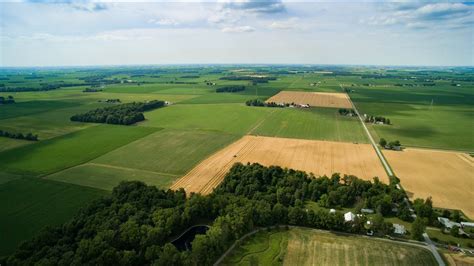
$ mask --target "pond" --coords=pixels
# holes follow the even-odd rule
[[[209,226],[205,225],[197,225],[189,228],[181,235],[176,239],[171,242],[179,251],[184,251],[193,249],[191,244],[197,234],[205,234],[209,228]]]

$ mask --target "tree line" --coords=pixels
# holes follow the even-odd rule
[[[84,92],[99,92],[104,91],[100,88],[94,88],[90,87],[92,88],[87,88],[82,91]]]
[[[379,116],[375,116],[367,115],[365,118],[365,122],[368,123],[375,123],[380,122],[384,124],[390,125],[391,123],[390,119],[389,119],[385,117]]]
[[[398,140],[388,142],[383,138],[382,137],[379,141],[379,145],[387,149],[400,149],[401,145],[400,141]]]
[[[230,86],[221,87],[216,89],[217,94],[218,93],[227,92],[233,92],[244,91],[246,87],[242,85],[228,85]]]
[[[38,135],[35,135],[30,132],[31,133],[22,134],[24,133],[12,133],[4,130],[0,130],[0,136],[9,138],[25,140],[34,141],[38,141]]]
[[[244,165],[239,163],[234,165],[221,184],[208,197],[193,193],[188,198],[183,188],[177,191],[157,189],[137,181],[124,182],[114,188],[111,195],[95,201],[83,209],[71,220],[59,226],[47,228],[34,238],[21,244],[15,252],[2,263],[9,265],[152,265],[210,265],[239,238],[257,227],[267,227],[287,224],[356,233],[365,233],[364,220],[358,218],[353,222],[345,222],[342,213],[331,213],[324,209],[314,211],[305,207],[305,200],[318,201],[321,205],[333,207],[348,207],[356,204],[377,210],[378,214],[374,220],[374,229],[380,234],[391,233],[392,224],[384,221],[383,216],[391,213],[393,205],[403,205],[404,193],[391,184],[383,184],[375,177],[373,182],[359,179],[354,176],[341,176],[337,173],[331,176],[315,177],[311,174],[275,166],[265,167],[258,164],[250,164]],[[205,234],[196,236],[192,244],[192,249],[180,252],[170,241],[190,226],[194,225],[199,221],[207,221],[213,225]]]
[[[354,110],[353,109],[349,109],[341,108],[343,109],[339,109],[338,111],[340,115],[346,116],[350,115],[351,116],[356,116],[356,114]]]
[[[10,95],[6,97],[6,98],[2,96],[0,96],[0,104],[14,104],[15,102],[14,97]]]
[[[265,102],[259,99],[254,99],[252,100],[247,100],[246,103],[247,106],[267,107],[281,107],[279,108],[287,107],[290,105],[288,104],[281,105],[274,102]]]
[[[162,107],[166,104],[164,101],[153,100],[148,102],[136,102],[95,109],[82,114],[78,114],[71,116],[70,120],[78,122],[85,122],[102,123],[113,124],[130,125],[140,121],[146,120],[145,119],[143,112],[154,109]]]

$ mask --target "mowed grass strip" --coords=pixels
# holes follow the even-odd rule
[[[94,189],[63,183],[35,178],[20,178],[0,185],[0,257],[12,253],[19,243],[32,237],[45,226],[51,226],[61,224],[72,218],[75,213],[83,206],[87,203],[106,194],[106,192]]]
[[[146,126],[151,126],[167,128],[201,130],[214,130],[234,134],[245,134],[257,124],[262,119],[270,113],[272,108],[254,108],[246,106],[243,104],[179,104],[148,112],[145,115],[147,120],[139,125]]]
[[[137,139],[141,138],[154,132],[160,129],[144,127],[128,126],[99,125],[91,127],[52,139],[37,142],[37,143],[13,149],[0,153],[0,168],[7,172],[16,173],[21,173],[35,175],[42,175],[55,172],[70,167],[86,162]]]
[[[106,190],[110,191],[122,181],[134,181],[136,180],[141,181],[149,185],[153,185],[165,189],[169,187],[175,179],[177,179],[179,176],[129,168],[91,163],[88,163],[70,168],[53,174],[46,177],[46,179],[54,180],[78,185]]]
[[[275,112],[270,115],[256,128],[250,134],[277,137],[324,140],[352,142],[365,143],[369,142],[358,119],[354,117],[340,116],[336,109],[328,108],[313,108],[307,109],[285,108],[275,108]]]
[[[279,265],[282,263],[286,250],[288,239],[288,231],[271,231],[273,232],[260,231],[251,237],[241,245],[235,248],[224,260],[221,265]]]
[[[182,175],[207,157],[239,138],[240,137],[235,135],[212,131],[188,130],[181,130],[165,129],[133,142],[100,157],[92,161],[95,163],[124,167],[177,175]]]

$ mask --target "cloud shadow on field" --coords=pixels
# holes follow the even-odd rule
[[[415,126],[404,126],[403,128],[391,129],[392,133],[403,137],[416,138],[420,138],[431,137],[437,134],[437,131],[432,127],[424,125],[417,125]]]

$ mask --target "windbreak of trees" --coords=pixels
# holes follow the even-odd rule
[[[7,131],[1,130],[0,131],[0,136],[9,138],[25,140],[34,141],[38,141],[38,135],[35,135],[31,133],[24,134],[22,133],[12,133]]]
[[[352,109],[339,109],[338,111],[340,115],[346,116],[350,115],[351,116],[356,116],[356,114],[354,110]]]
[[[14,104],[15,102],[14,97],[10,95],[6,97],[6,98],[2,96],[0,96],[0,104]]]
[[[390,211],[392,204],[402,204],[403,193],[391,185],[382,184],[376,177],[373,182],[361,180],[353,176],[314,177],[303,172],[285,169],[278,167],[265,167],[258,164],[247,165],[235,164],[222,182],[208,197],[192,193],[188,199],[183,189],[176,191],[158,189],[136,181],[122,183],[113,190],[112,194],[90,204],[79,212],[74,219],[60,226],[46,229],[32,240],[25,242],[2,264],[11,265],[205,265],[211,265],[238,239],[256,227],[276,226],[280,224],[297,225],[356,233],[366,231],[364,217],[350,223],[345,222],[342,213],[330,213],[323,209],[315,211],[305,209],[304,200],[315,200],[327,206],[350,206],[359,201],[365,206],[377,209],[379,213],[374,221],[374,229],[381,233],[391,233],[392,224],[384,222],[382,215]],[[192,250],[180,252],[169,241],[198,221],[211,221],[212,225],[205,235],[197,235],[192,243]]]
[[[87,88],[82,91],[85,92],[100,92],[103,90],[99,88],[94,88],[90,87],[92,88]]]
[[[217,94],[218,93],[225,92],[233,92],[244,91],[246,87],[242,85],[232,85],[228,86],[222,87],[216,89]]]
[[[102,123],[113,124],[130,125],[140,121],[146,120],[142,112],[162,107],[166,104],[164,101],[153,100],[155,101],[143,102],[136,102],[95,109],[86,113],[73,115],[70,119],[71,121],[84,122]]]
[[[267,107],[281,107],[279,108],[287,107],[290,105],[288,104],[283,104],[285,105],[274,103],[276,102],[268,102],[268,103],[263,101],[259,99],[255,99],[251,100],[247,100],[246,103],[247,106]]]
[[[377,116],[366,116],[365,121],[367,123],[375,123],[380,122],[384,124],[390,125],[391,123],[390,119],[386,118],[387,117]]]

